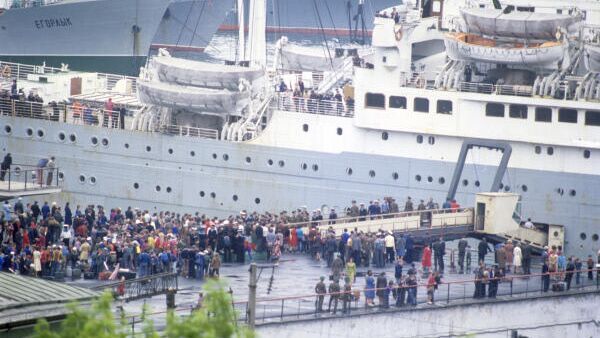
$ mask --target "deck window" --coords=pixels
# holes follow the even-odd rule
[[[452,114],[453,106],[452,101],[448,100],[438,100],[437,103],[437,113],[442,114]]]
[[[504,117],[504,113],[505,109],[504,105],[499,103],[487,103],[486,108],[486,116],[497,117]]]
[[[509,117],[513,118],[526,119],[527,119],[528,113],[528,107],[525,105],[516,104],[513,104],[509,105]]]
[[[594,126],[600,126],[600,111],[586,111],[585,116],[585,125]]]
[[[577,123],[577,110],[568,108],[562,108],[560,109],[559,110],[559,122],[572,123]]]
[[[414,101],[414,111],[419,112],[428,113],[429,111],[429,100],[425,98],[415,98]]]
[[[389,107],[391,108],[395,108],[406,109],[407,107],[407,102],[406,97],[402,96],[390,96],[389,99]]]
[[[552,122],[552,109],[547,107],[536,107],[535,110],[535,121],[538,122]]]
[[[366,93],[365,98],[365,107],[370,108],[385,108],[385,96],[384,94],[376,93]]]

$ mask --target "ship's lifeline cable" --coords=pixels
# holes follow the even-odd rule
[[[190,39],[189,46],[191,46],[196,35],[197,29],[201,20],[200,20],[203,16],[204,11],[206,7],[206,2],[208,1],[204,1],[199,14],[198,19],[195,26],[191,36]],[[188,54],[189,56],[189,53]]]
[[[199,0],[193,0],[191,4],[185,20],[179,33],[178,38],[176,42],[176,46],[179,46],[179,43],[181,39],[183,31],[187,25],[190,16],[196,3]]]
[[[328,55],[329,62],[332,70],[336,70],[335,69],[330,51],[325,34],[321,18],[318,10],[318,6],[316,0],[313,0],[313,6],[315,11],[315,15],[324,41],[326,50]]]

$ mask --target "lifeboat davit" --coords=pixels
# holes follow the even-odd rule
[[[586,44],[584,47],[585,52],[584,59],[585,64],[587,69],[592,72],[600,72],[600,44]]]
[[[463,33],[447,33],[444,40],[446,48],[446,52],[450,58],[454,60],[478,62],[496,63],[518,65],[541,65],[548,64],[562,60],[567,47],[566,42],[556,41],[548,41],[541,43],[531,43],[527,44],[489,39],[475,34]]]

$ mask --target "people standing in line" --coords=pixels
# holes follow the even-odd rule
[[[431,261],[432,255],[430,245],[426,245],[423,250],[422,260],[421,265],[422,263],[423,273],[423,277],[425,278],[429,275],[431,267],[432,262]]]
[[[365,283],[366,283],[364,291],[366,301],[365,306],[370,307],[374,306],[375,290],[375,280],[373,276],[373,274],[371,270],[367,270],[367,275],[365,279]]]
[[[315,309],[316,313],[324,312],[323,311],[323,306],[324,298],[327,293],[326,287],[324,281],[325,277],[321,275],[319,282],[316,284],[315,289],[316,298],[315,305]]]
[[[356,270],[356,263],[354,263],[354,261],[352,257],[351,256],[348,260],[348,261],[346,264],[346,275],[349,279],[351,284],[353,284],[355,282]]]
[[[335,315],[337,311],[338,302],[340,295],[340,288],[339,281],[338,279],[334,279],[330,284],[328,290],[330,296],[328,308],[328,312],[330,312]],[[331,311],[332,302],[334,304],[333,311]]]
[[[477,263],[479,264],[483,262],[485,263],[485,258],[487,254],[487,253],[491,252],[491,250],[487,242],[486,238],[484,238],[479,242],[478,247],[478,261]]]

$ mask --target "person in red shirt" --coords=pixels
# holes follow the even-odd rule
[[[428,276],[431,266],[432,262],[431,260],[432,256],[432,252],[430,246],[431,245],[426,245],[424,249],[423,248],[422,263],[421,261],[424,276]]]
[[[451,202],[451,206],[452,212],[457,212],[460,207],[460,206],[454,198]]]

